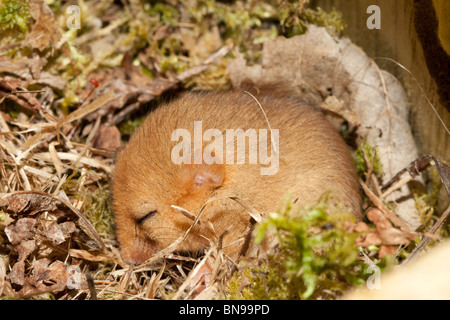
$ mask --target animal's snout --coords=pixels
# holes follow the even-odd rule
[[[156,245],[151,241],[144,239],[140,238],[136,238],[131,244],[126,247],[122,247],[121,255],[124,262],[130,265],[140,265],[153,256],[156,251]]]

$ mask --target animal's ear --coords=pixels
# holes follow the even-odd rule
[[[183,179],[185,183],[199,187],[207,186],[211,188],[216,188],[222,185],[224,180],[225,172],[225,168],[223,164],[209,164],[203,163],[201,164],[184,164],[183,171]]]

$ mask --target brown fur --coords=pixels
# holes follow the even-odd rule
[[[300,205],[315,202],[324,192],[329,191],[359,219],[360,215],[360,196],[353,162],[345,143],[320,112],[283,97],[267,94],[255,95],[265,111],[273,129],[279,129],[279,170],[276,175],[260,175],[261,164],[247,164],[177,165],[171,161],[171,150],[179,142],[171,141],[172,131],[181,128],[189,130],[193,139],[193,120],[203,120],[203,133],[209,128],[216,128],[223,132],[225,146],[225,129],[268,129],[267,122],[256,101],[248,94],[240,90],[223,93],[188,93],[179,99],[158,108],[152,112],[132,137],[129,143],[117,159],[113,184],[113,199],[117,235],[124,260],[130,263],[141,263],[158,251],[168,246],[185,233],[192,223],[191,219],[173,209],[171,205],[182,207],[195,215],[209,198],[215,195],[237,195],[256,209],[265,213],[275,211],[283,197],[290,191]],[[181,245],[180,250],[195,251],[205,248],[209,243],[208,239],[213,240],[229,229],[223,240],[224,247],[231,244],[242,235],[249,223],[250,217],[240,205],[229,199],[212,201],[202,214],[200,222]],[[235,257],[241,246],[240,242],[229,247],[227,251]],[[137,223],[145,214],[155,210],[156,214]],[[198,183],[199,174],[204,178]],[[206,226],[212,225],[213,231]]]

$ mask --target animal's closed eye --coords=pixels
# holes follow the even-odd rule
[[[156,216],[157,211],[155,210],[148,212],[140,217],[137,217],[136,219],[136,223],[139,225],[141,225],[145,220],[154,216],[155,214]]]

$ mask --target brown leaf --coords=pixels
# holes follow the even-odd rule
[[[362,235],[356,240],[356,244],[357,246],[368,247],[374,245],[378,245],[382,244],[382,241],[378,232],[379,231],[373,230],[366,234]]]
[[[398,216],[388,208],[386,206],[362,180],[360,178],[360,184],[362,187],[365,193],[378,209],[382,211],[386,216],[388,216],[390,221],[400,228],[405,231],[409,231],[409,228],[407,224]],[[380,224],[383,221],[387,223],[383,220],[380,220]],[[375,216],[376,212],[372,214]],[[383,218],[378,218],[381,219]]]
[[[444,185],[447,192],[448,197],[450,198],[450,167],[444,163],[443,164],[443,159],[439,158],[435,161],[436,166],[441,177],[441,179]]]
[[[106,251],[106,247],[95,229],[87,218],[66,199],[43,192],[31,191],[21,191],[10,195],[0,202],[0,208],[6,208],[6,210],[16,214],[22,214],[33,215],[42,212],[50,212],[58,218],[63,217],[72,220],[81,231],[80,238],[87,245],[92,249]],[[48,231],[48,235],[52,241],[58,242],[68,234],[74,232],[71,224],[67,224],[56,228],[62,228],[54,232]]]
[[[35,94],[27,91],[26,88],[27,84],[21,81],[21,80],[10,77],[5,77],[2,79],[0,79],[0,104],[6,98],[10,99],[14,101],[23,107],[34,111],[42,109],[40,102],[36,99]]]
[[[8,258],[0,255],[0,296],[2,296],[5,286],[6,280],[5,282],[6,277],[7,263]]]
[[[64,290],[66,288],[67,282],[70,276],[71,276],[67,270],[63,262],[59,261],[56,261],[50,264],[50,259],[44,258],[33,262],[32,267],[32,280],[34,285],[38,290],[43,291],[52,291],[52,292]]]
[[[375,224],[376,229],[383,244],[388,245],[405,245],[410,243],[417,235],[414,233],[400,230],[393,227],[391,222],[384,215],[380,210],[375,208],[370,208],[366,215],[369,220]]]
[[[417,235],[413,233],[407,232],[402,231],[394,228],[390,228],[392,229],[378,231],[382,240],[383,244],[390,245],[405,245],[409,244],[412,240],[416,238]]]
[[[8,276],[10,282],[17,285],[22,286],[25,284],[25,262],[23,261],[17,261],[12,267],[10,272]]]
[[[3,57],[0,57],[0,73],[6,73],[13,74],[21,78],[25,78],[26,79],[31,78],[31,74],[29,70],[28,69],[28,64],[29,60],[32,60],[25,57],[23,57],[19,59],[13,61],[10,57],[5,56],[1,56]]]
[[[28,85],[39,84],[48,85],[48,86],[58,90],[64,90],[65,86],[67,82],[66,80],[58,76],[57,76],[45,71],[41,72],[41,73],[39,78],[34,79],[27,81],[27,87]]]
[[[54,211],[59,203],[56,198],[48,197],[45,193],[35,192],[17,192],[6,198],[6,203],[4,202],[0,204],[0,207],[4,207],[7,206],[5,210],[11,211],[16,214],[23,214],[34,215],[40,212],[50,211]]]
[[[22,241],[19,245],[15,246],[15,249],[18,251],[19,255],[19,261],[23,261],[34,251],[36,247],[36,243],[34,239],[32,240],[26,240]]]
[[[407,245],[418,235],[415,233],[404,231],[394,228],[392,224],[386,216],[377,208],[372,208],[367,211],[366,215],[369,220],[375,224],[376,229],[370,230],[368,225],[363,222],[359,222],[351,231],[356,232],[360,232],[364,233],[356,240],[356,245],[359,246],[366,247],[374,245],[383,245],[380,247],[385,247],[381,253],[382,254],[391,254],[393,249],[389,248],[392,246],[396,249],[398,245]],[[380,253],[379,256],[381,258]]]
[[[30,2],[30,12],[33,18],[36,22],[32,28],[32,30],[27,36],[25,43],[29,46],[33,48],[37,49],[42,52],[49,44],[53,46],[58,42],[61,37],[59,33],[57,24],[55,19],[53,13],[47,4],[42,0],[35,0]]]
[[[64,222],[59,224],[55,221],[54,220],[47,228],[46,227],[42,233],[45,237],[51,241],[54,245],[58,245],[62,243],[68,239],[71,235],[71,234],[77,230],[76,227],[75,223],[71,221]]]
[[[35,219],[29,218],[22,218],[18,220],[17,219],[16,223],[11,224],[5,228],[5,233],[19,256],[18,261],[12,266],[11,271],[8,276],[11,283],[21,286],[25,285],[25,259],[35,250],[36,246],[34,238],[34,233],[33,229],[36,223]]]
[[[369,220],[374,223],[378,231],[379,230],[385,230],[389,229],[393,227],[390,221],[384,215],[380,210],[375,208],[372,208],[367,211],[366,215]]]
[[[369,231],[370,229],[370,227],[365,223],[361,221],[359,221],[354,227],[354,231],[356,232],[360,232]]]
[[[94,136],[93,146],[96,148],[109,150],[116,151],[121,149],[122,147],[121,135],[119,129],[115,126],[101,125],[95,137]]]
[[[15,223],[11,224],[5,228],[5,232],[9,240],[13,246],[19,245],[22,241],[26,240],[30,240],[34,239],[34,233],[33,228],[36,223],[36,220],[32,218],[21,218]]]
[[[88,261],[101,262],[113,261],[113,262],[117,263],[117,261],[116,257],[115,257],[110,254],[92,254],[85,250],[75,249],[69,249],[69,254],[73,257],[86,260]]]
[[[104,108],[107,103],[117,98],[117,96],[114,92],[110,91],[102,95],[91,102],[87,105],[80,108],[74,111],[68,115],[62,120],[58,123],[61,125],[80,119],[100,108]]]
[[[384,245],[380,246],[380,249],[378,253],[378,257],[381,259],[387,256],[387,255],[391,255],[393,256],[396,254],[397,250],[398,247],[395,245]]]

